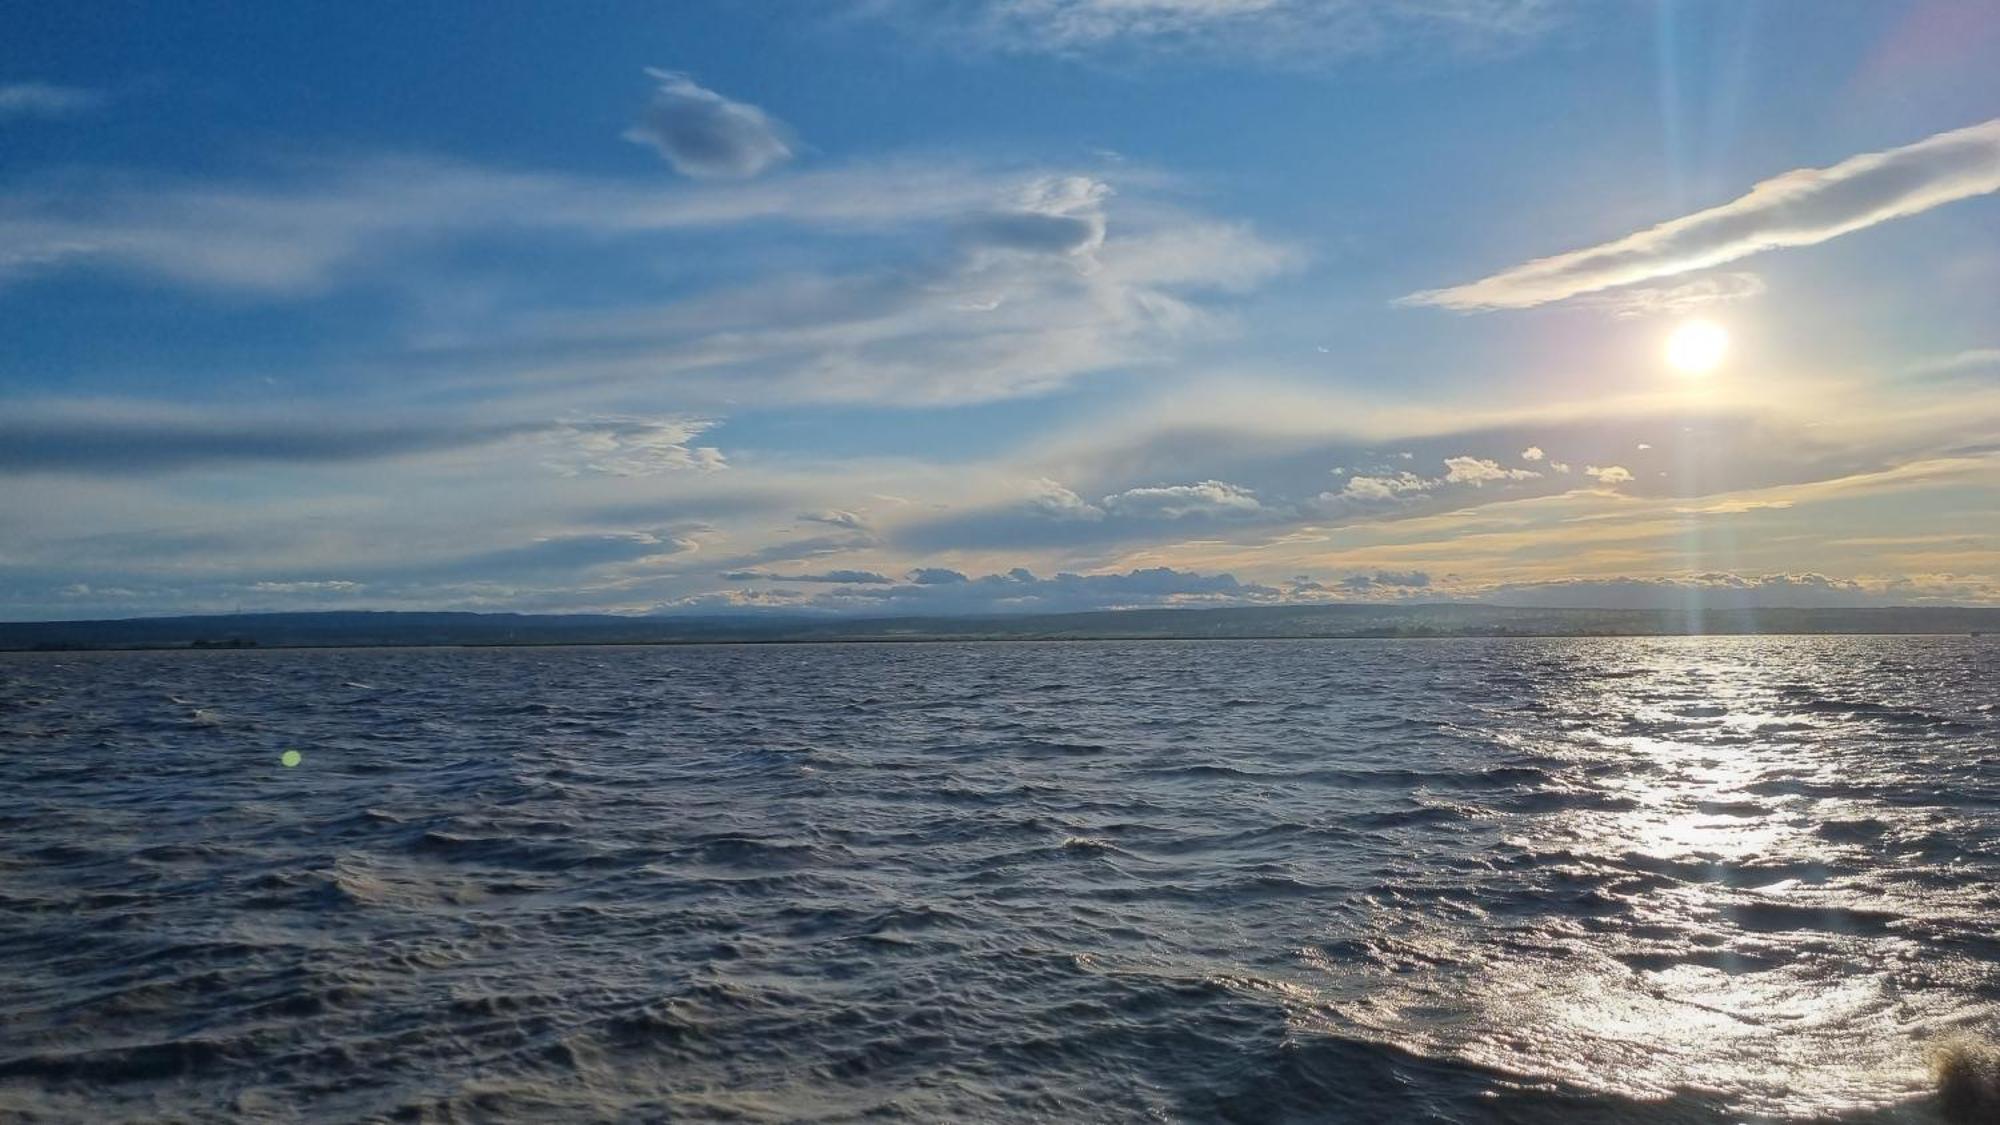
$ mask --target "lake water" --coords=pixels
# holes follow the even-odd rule
[[[31,1120],[715,1120],[1688,1122],[1931,1119],[1921,1052],[1944,1030],[1992,1032],[2000,1000],[2000,645],[1974,638],[1783,638],[1084,643],[0,655],[0,1116]]]

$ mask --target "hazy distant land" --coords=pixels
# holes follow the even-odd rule
[[[934,640],[1015,640],[1714,635],[1781,634],[1939,634],[2000,633],[2000,607],[1736,608],[1706,611],[1516,607],[1442,603],[1405,605],[1334,605],[1145,609],[1002,616],[857,618],[759,615],[691,617],[440,612],[338,612],[260,613],[78,621],[0,623],[0,650],[376,646],[875,642]]]

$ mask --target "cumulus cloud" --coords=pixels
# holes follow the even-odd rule
[[[1616,465],[1600,467],[1595,465],[1589,465],[1584,469],[1585,474],[1607,485],[1634,481],[1634,475],[1626,468]]]
[[[556,424],[544,437],[559,449],[546,463],[553,470],[567,476],[594,474],[634,478],[681,470],[714,471],[727,467],[723,455],[715,447],[691,445],[692,441],[715,424],[709,420],[675,417],[655,418],[616,416]]]
[[[1102,501],[1103,510],[1115,516],[1143,519],[1161,519],[1174,520],[1196,516],[1212,517],[1249,514],[1261,511],[1263,506],[1253,493],[1239,486],[1216,480],[1205,480],[1194,484],[1135,488],[1107,496]]]
[[[1355,475],[1349,479],[1339,493],[1329,495],[1355,501],[1388,501],[1405,494],[1427,491],[1438,482],[1405,471],[1391,476]]]
[[[1364,595],[1390,591],[1400,594],[1407,591],[1427,589],[1431,584],[1431,575],[1422,571],[1377,571],[1372,573],[1356,573],[1340,580],[1340,585],[1347,593]]]
[[[787,130],[757,107],[729,99],[697,84],[687,75],[679,72],[650,69],[646,72],[660,83],[643,118],[625,134],[627,139],[653,147],[681,174],[700,179],[741,179],[755,176],[791,158],[795,152]]]
[[[1339,492],[1323,492],[1317,499],[1322,509],[1344,505],[1376,505],[1430,492],[1447,485],[1468,485],[1477,489],[1489,483],[1506,483],[1540,478],[1543,474],[1535,470],[1507,468],[1490,459],[1462,455],[1443,458],[1446,473],[1438,477],[1424,477],[1408,471],[1379,475],[1357,474],[1351,477]],[[1535,446],[1523,454],[1529,460],[1538,460],[1542,451]]]
[[[1520,456],[1524,460],[1532,462],[1538,462],[1544,460],[1545,454],[1543,450],[1538,446],[1531,446],[1521,452]]]
[[[97,108],[105,102],[106,97],[102,92],[84,88],[35,82],[0,85],[0,122],[12,118],[55,118],[71,116]]]
[[[1077,493],[1055,481],[1044,478],[1033,482],[1031,493],[1025,503],[1026,509],[1037,515],[1059,520],[1094,521],[1104,519],[1104,510],[1082,499]]]
[[[1448,483],[1466,483],[1478,487],[1490,482],[1499,482],[1540,478],[1542,474],[1534,470],[1502,468],[1496,461],[1465,456],[1446,458],[1447,473],[1443,479]]]
[[[1859,155],[1824,169],[1798,169],[1762,182],[1730,203],[1676,219],[1605,244],[1529,262],[1468,284],[1414,293],[1404,302],[1465,310],[1525,308],[1588,293],[1714,267],[1774,248],[1807,246],[1951,202],[2000,190],[2000,118],[1886,151]]]

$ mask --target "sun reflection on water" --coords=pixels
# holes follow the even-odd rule
[[[1921,947],[1900,934],[1915,919],[1877,868],[1843,866],[1820,828],[1856,811],[1856,801],[1804,793],[1854,770],[1853,746],[1779,704],[1782,688],[1768,668],[1691,644],[1658,644],[1652,666],[1536,701],[1564,732],[1521,750],[1568,764],[1562,784],[1587,787],[1587,796],[1548,812],[1489,810],[1497,830],[1492,859],[1506,880],[1497,904],[1463,917],[1427,905],[1385,908],[1373,922],[1372,951],[1380,963],[1329,1022],[1490,1068],[1648,1099],[1707,1092],[1758,1114],[1819,1114],[1907,1099],[1923,1092],[1922,1033],[1964,1015],[1906,983]]]

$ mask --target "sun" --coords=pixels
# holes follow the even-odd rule
[[[1696,319],[1681,323],[1669,335],[1666,342],[1665,357],[1669,365],[1679,373],[1691,376],[1706,375],[1719,368],[1729,348],[1729,334],[1723,326],[1712,321]]]

